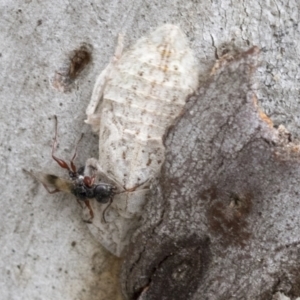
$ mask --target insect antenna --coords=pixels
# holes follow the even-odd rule
[[[57,117],[56,115],[54,116],[55,120],[55,134],[54,141],[52,147],[52,157],[59,165],[61,167],[68,170],[68,171],[72,171],[71,170],[68,165],[64,160],[58,158],[54,155],[55,149],[56,151],[57,142],[58,124]]]
[[[59,158],[54,155],[57,145],[58,127],[58,122],[56,114],[54,117],[55,119],[55,134],[54,141],[52,147],[52,157],[59,165],[61,167],[68,170],[69,172],[76,173],[76,167],[74,163],[74,161],[77,155],[77,152],[78,146],[84,135],[83,133],[82,133],[80,138],[76,144],[74,154],[70,162],[71,169],[65,161]]]
[[[138,187],[142,186],[145,182],[142,183],[138,185],[133,188],[126,190],[114,193],[114,195],[116,195],[128,192],[134,192]],[[111,206],[113,198],[110,198],[109,204],[106,207],[103,211],[102,215],[103,217],[104,222],[107,223],[106,219],[105,218],[105,214],[109,207]]]

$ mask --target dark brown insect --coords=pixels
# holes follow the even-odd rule
[[[72,56],[70,60],[69,76],[73,81],[85,67],[91,60],[91,54],[88,48],[84,45],[83,44],[80,48],[74,51]]]
[[[57,143],[57,118],[55,115],[55,136],[52,148],[52,158],[64,169],[68,170],[69,179],[65,179],[51,174],[44,174],[38,178],[30,172],[23,170],[29,173],[41,182],[47,191],[51,194],[61,191],[71,193],[76,196],[78,202],[82,207],[81,200],[88,207],[90,214],[90,219],[85,222],[91,223],[94,217],[94,213],[90,203],[89,199],[95,199],[99,202],[104,204],[105,203],[111,202],[115,193],[115,188],[112,184],[103,183],[95,184],[95,175],[89,176],[84,176],[84,168],[82,167],[77,170],[74,161],[77,155],[77,151],[78,145],[82,138],[83,134],[81,136],[75,147],[75,151],[69,165],[63,160],[59,158],[54,155]],[[53,187],[55,189],[50,191],[49,186]],[[103,218],[105,222],[105,217],[103,213]]]
[[[67,92],[71,90],[72,84],[81,72],[90,62],[92,58],[91,51],[91,46],[87,44],[83,44],[77,49],[71,52],[67,60],[61,68],[55,72],[52,82],[53,87],[57,89],[62,92]]]

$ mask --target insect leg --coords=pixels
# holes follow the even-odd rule
[[[92,219],[94,218],[94,213],[92,208],[90,204],[90,201],[88,200],[84,200],[85,205],[86,205],[89,210],[90,214],[90,218],[91,216],[90,220],[85,221],[88,223],[92,223]]]
[[[107,175],[103,170],[100,164],[99,165],[99,161],[94,158],[90,158],[86,161],[85,168],[85,176],[101,178],[101,181],[108,183],[116,187],[118,191],[124,190],[121,184],[120,184],[113,178]]]
[[[49,194],[53,194],[61,191],[58,189],[56,189],[52,191],[50,191],[46,184],[45,184],[42,182],[41,181],[42,184]]]
[[[105,218],[105,214],[107,210],[111,205],[113,200],[113,198],[108,199],[111,201],[109,203],[103,211],[103,219],[106,224],[107,222]]]
[[[77,197],[76,200],[80,206],[82,209],[83,207],[83,206],[81,202]]]
[[[83,180],[84,184],[88,187],[90,187],[94,184],[95,180],[95,175],[91,176],[93,177],[85,176]]]
[[[42,184],[49,194],[53,194],[59,192],[61,191],[58,189],[54,189],[52,192],[45,183],[39,178],[31,172],[26,170],[27,169],[22,169],[24,172],[28,174],[32,177],[39,182],[43,183]]]

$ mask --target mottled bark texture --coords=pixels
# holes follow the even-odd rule
[[[274,128],[270,119],[258,108],[254,85],[251,79],[259,61],[259,50],[254,47],[248,51],[233,57],[228,54],[218,61],[207,81],[189,101],[184,113],[170,130],[165,140],[166,150],[166,160],[158,184],[154,185],[144,214],[144,224],[136,233],[123,265],[122,274],[123,291],[132,299],[163,300],[172,299],[271,299],[277,290],[292,298],[300,294],[300,260],[299,243],[300,213],[299,198],[300,188],[298,183],[300,175],[299,158],[299,147],[284,127]]]

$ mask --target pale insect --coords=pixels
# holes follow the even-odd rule
[[[88,226],[97,239],[110,251],[120,257],[125,247],[129,242],[131,234],[139,225],[139,221],[145,201],[152,179],[158,176],[165,157],[165,149],[163,143],[163,136],[183,110],[187,97],[195,91],[198,85],[198,69],[193,53],[188,44],[187,38],[177,26],[168,24],[160,27],[146,37],[142,38],[133,46],[122,55],[122,36],[120,36],[115,56],[110,63],[97,79],[90,103],[86,109],[87,118],[86,123],[91,124],[94,131],[99,132],[99,160],[89,159],[86,164],[86,175],[90,175],[89,170],[96,169],[98,174],[104,176],[106,180],[111,180],[121,193],[115,195],[113,202],[107,214],[107,224],[101,218],[103,207],[92,202],[95,212],[94,223]]]

